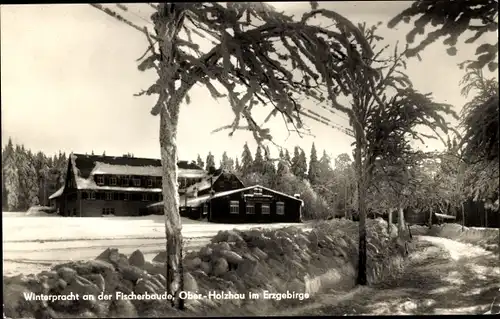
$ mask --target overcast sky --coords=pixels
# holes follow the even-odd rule
[[[2,144],[9,136],[33,150],[52,154],[58,151],[86,153],[106,151],[106,155],[120,155],[129,152],[137,156],[159,158],[159,118],[149,114],[156,97],[133,97],[134,93],[146,88],[155,80],[155,75],[138,72],[136,59],[144,52],[148,42],[141,33],[86,4],[62,5],[2,5],[1,10],[1,56]],[[209,134],[212,130],[231,123],[233,116],[227,101],[213,101],[206,89],[195,87],[191,93],[191,104],[182,106],[178,134],[179,158],[189,160],[195,159],[198,153],[204,158],[210,150],[218,161],[224,150],[231,156],[239,156],[246,140],[254,151],[256,145],[250,132],[238,132],[231,138],[224,132]],[[437,101],[453,104],[457,113],[465,102],[458,85],[463,73],[457,66],[459,62],[473,57],[476,45],[458,46],[458,56],[449,57],[441,43],[435,43],[422,54],[423,61],[410,60],[407,71],[416,88],[423,92],[432,92]],[[335,10],[355,23],[362,22],[372,25],[380,21],[385,22],[379,33],[388,44],[403,43],[410,27],[403,25],[391,31],[385,27],[388,20],[412,3],[408,1],[352,2],[320,2],[320,6]],[[309,153],[313,140],[320,152],[324,149],[333,156],[346,152],[351,154],[351,139],[341,132],[306,119],[305,123],[310,127],[315,137],[300,137],[286,133],[281,117],[269,123],[276,143],[291,149],[298,144]],[[151,12],[146,4],[128,4],[131,11],[125,15],[136,24],[144,26]],[[300,14],[310,6],[307,2],[278,3],[274,6],[292,14]],[[331,120],[342,126],[348,126],[344,117],[335,116]],[[429,145],[432,149],[440,147],[440,142],[430,141]],[[318,111],[323,115],[331,117],[330,113]],[[306,105],[314,110],[315,105]]]

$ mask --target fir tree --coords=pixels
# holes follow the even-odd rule
[[[276,176],[277,174],[275,165],[271,158],[271,154],[268,146],[265,147],[264,161],[264,165],[263,174],[266,178],[268,182],[269,186],[269,187],[274,188],[276,184]]]
[[[246,175],[250,173],[252,169],[253,163],[253,158],[247,143],[245,143],[243,149],[241,164],[241,171],[242,175]]]
[[[238,156],[237,158],[236,156],[235,162],[235,166],[234,168],[235,172],[240,173],[242,168],[241,167],[239,160]]]
[[[228,156],[226,151],[224,151],[222,155],[221,164],[221,168],[228,171],[234,171],[234,161],[229,157]]]
[[[291,172],[296,176],[297,176],[299,172],[298,165],[300,153],[299,147],[295,145],[294,150],[294,154],[291,160]]]
[[[305,153],[304,150],[301,149],[299,157],[298,166],[297,165],[298,169],[297,174],[296,176],[302,178],[302,179],[306,179],[307,177],[307,158]]]
[[[197,165],[202,168],[204,167],[204,163],[200,155],[201,154],[198,154],[196,162]]]
[[[286,173],[287,165],[284,153],[282,149],[280,149],[278,165],[277,166],[277,174],[278,176],[282,176]]]
[[[19,206],[19,194],[20,190],[19,179],[17,164],[17,158],[15,150],[11,139],[9,138],[8,144],[7,144],[3,155],[5,159],[2,161],[3,169],[3,178],[5,183],[6,199],[6,206],[9,211],[16,210]]]
[[[315,145],[313,142],[310,155],[309,167],[308,174],[308,178],[311,184],[313,185],[317,183],[319,174],[319,165],[316,148],[315,149]]]
[[[263,174],[264,172],[264,159],[262,154],[262,150],[260,146],[261,145],[258,145],[256,151],[255,158],[254,158],[252,171],[258,173]]]
[[[211,152],[209,152],[206,159],[206,170],[209,171],[214,168],[215,168],[215,159]]]

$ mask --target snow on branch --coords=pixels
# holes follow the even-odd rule
[[[344,87],[341,72],[347,68],[367,67],[365,62],[373,57],[373,52],[360,29],[344,17],[333,11],[317,8],[317,4],[312,4],[313,10],[304,14],[300,20],[295,20],[290,16],[276,11],[273,7],[263,3],[230,3],[224,4],[203,2],[176,4],[173,10],[177,12],[175,23],[170,21],[172,14],[163,4],[154,15],[157,35],[155,40],[162,41],[162,33],[172,40],[173,60],[168,72],[175,75],[169,89],[165,90],[165,84],[160,80],[138,95],[165,94],[176,95],[176,101],[183,100],[190,88],[196,83],[206,86],[213,98],[228,98],[235,118],[232,124],[222,128],[231,129],[231,134],[237,129],[250,129],[258,143],[272,139],[269,130],[261,127],[252,117],[252,106],[270,104],[272,110],[264,123],[272,117],[281,114],[286,122],[294,124],[296,130],[302,129],[301,110],[298,99],[305,96],[322,101],[326,99],[319,88],[328,81],[332,90],[328,98],[334,98],[341,91],[347,93],[348,89]],[[141,71],[155,68],[161,79],[165,70],[157,69],[162,57],[152,50],[139,66]],[[200,36],[208,35],[218,42],[203,55],[190,35],[195,32]],[[310,19],[320,15],[334,22],[337,30],[307,24]],[[157,103],[152,113],[157,114],[167,103]],[[168,28],[184,31],[182,35],[169,33]],[[222,93],[215,87],[222,87],[226,92]],[[242,119],[248,123],[241,124]]]

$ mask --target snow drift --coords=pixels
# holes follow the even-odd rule
[[[185,256],[185,291],[205,295],[221,291],[247,297],[228,300],[213,298],[187,299],[188,313],[209,315],[265,314],[274,309],[290,306],[332,284],[336,290],[348,291],[354,286],[357,257],[357,223],[345,220],[334,220],[328,222],[318,223],[309,233],[295,227],[270,230],[258,228],[246,231],[231,230],[219,232],[208,245]],[[4,303],[5,315],[12,318],[29,317],[136,317],[177,316],[176,311],[170,308],[165,300],[124,300],[120,299],[85,301],[58,300],[48,303],[44,301],[26,301],[24,293],[67,295],[74,293],[96,295],[103,293],[115,296],[118,291],[124,294],[162,294],[165,290],[165,252],[160,253],[150,262],[146,261],[141,251],[137,250],[129,256],[122,254],[116,249],[107,249],[94,260],[71,262],[54,266],[51,271],[45,271],[35,275],[21,275],[4,279]],[[368,221],[368,279],[372,283],[400,270],[404,248],[399,244],[397,239],[387,234],[387,224],[382,220]],[[260,299],[252,300],[248,298],[250,292],[260,296],[272,293],[285,297],[271,300]]]

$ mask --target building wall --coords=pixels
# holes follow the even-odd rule
[[[255,205],[255,214],[246,214],[246,203],[243,197],[243,192],[234,194],[221,198],[215,198],[210,201],[209,214],[209,221],[214,222],[235,223],[239,223],[243,222],[248,223],[284,222],[301,222],[301,202],[287,197],[263,190],[263,194],[273,196],[270,200],[270,215],[263,215],[261,212],[261,205],[260,200],[256,200]],[[239,201],[239,214],[230,214],[230,201]],[[285,211],[284,215],[280,215],[276,214],[276,202],[283,201],[285,205]],[[245,192],[251,194],[253,190]]]
[[[110,208],[114,209],[114,215],[119,216],[138,216],[143,215],[147,205],[148,206],[154,202],[142,201],[131,201],[109,200],[81,200],[82,213],[82,217],[98,217],[103,216],[103,208]]]

